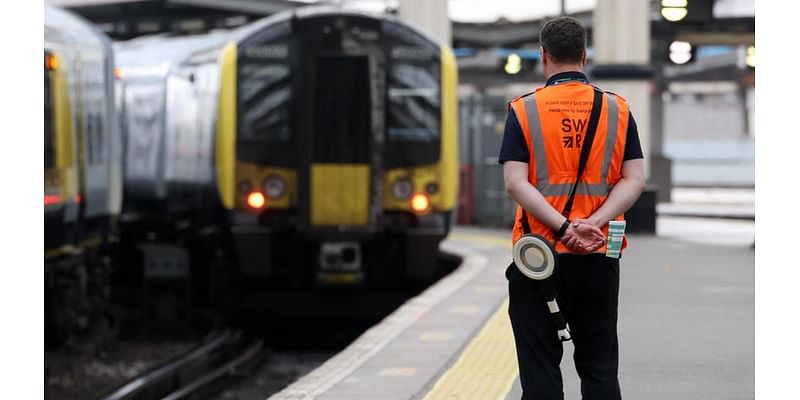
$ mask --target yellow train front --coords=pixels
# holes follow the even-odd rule
[[[231,229],[231,247],[243,277],[264,278],[282,288],[296,289],[326,286],[347,286],[381,290],[429,281],[436,278],[438,245],[448,232],[456,203],[457,181],[457,68],[451,50],[393,17],[319,8],[278,15],[256,23],[233,37],[220,53],[220,82],[215,153],[216,184]]]

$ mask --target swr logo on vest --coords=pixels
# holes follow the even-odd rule
[[[562,132],[569,133],[562,136],[563,148],[581,148],[582,135],[581,134],[586,126],[587,120],[585,119],[574,119],[564,118],[562,121]],[[573,131],[577,133],[572,134]]]

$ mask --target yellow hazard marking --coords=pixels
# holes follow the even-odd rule
[[[467,347],[456,362],[436,383],[432,390],[425,396],[424,400],[449,399],[473,399],[480,400],[505,399],[518,373],[516,354],[510,322],[507,314],[508,300],[507,298]]]
[[[511,249],[512,245],[510,237],[506,239],[498,237],[484,235],[455,232],[451,232],[448,237],[455,240],[471,242],[488,245]]]
[[[380,370],[378,374],[381,376],[386,376],[405,377],[412,376],[416,375],[417,369],[409,367],[391,367]]]

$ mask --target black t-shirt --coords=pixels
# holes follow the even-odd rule
[[[530,155],[521,128],[514,112],[509,112],[506,121],[504,135],[498,160],[501,165],[506,161],[519,161],[527,163],[530,161]],[[643,154],[638,134],[636,123],[631,112],[629,112],[629,119],[623,161],[643,158]],[[572,80],[576,80],[587,82],[585,75],[579,72],[565,72],[554,75],[548,80],[546,86],[548,86],[562,82]]]

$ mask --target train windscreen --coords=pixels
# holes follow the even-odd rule
[[[280,64],[271,64],[243,63],[240,72],[240,83],[241,99],[243,108],[241,134],[243,139],[247,140],[267,142],[288,142],[291,136],[290,121],[290,111],[287,103],[291,96],[291,89],[289,79],[290,73],[288,65]]]
[[[389,142],[438,143],[440,135],[440,95],[439,82],[438,71],[434,71],[426,66],[407,63],[398,63],[391,67],[388,76],[388,113],[387,130]]]
[[[442,95],[440,50],[438,46],[424,38],[405,25],[387,21],[383,25],[383,45],[386,58],[386,136],[384,164],[385,168],[395,168],[434,164],[439,160],[441,143],[441,99]]]
[[[291,68],[289,44],[279,43],[253,43],[241,48],[238,63],[238,144],[237,156],[243,161],[288,166],[293,165],[295,134],[293,124],[294,102],[296,94],[293,85],[294,75]]]

